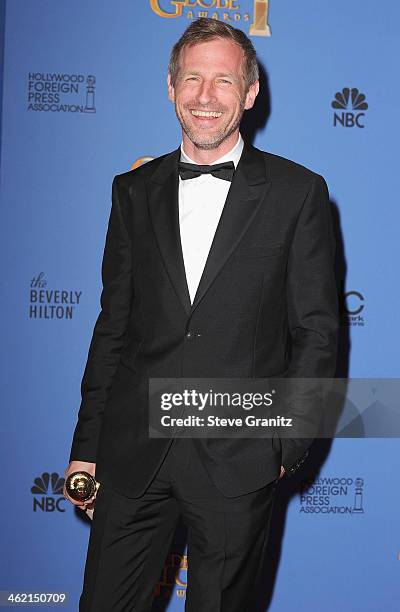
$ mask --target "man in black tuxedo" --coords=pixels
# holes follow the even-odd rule
[[[168,76],[168,92],[182,128],[182,146],[114,179],[111,210],[103,260],[101,310],[95,326],[82,383],[82,400],[66,475],[84,468],[101,483],[97,498],[80,507],[95,506],[79,610],[99,612],[142,611],[151,609],[152,597],[179,515],[188,527],[188,581],[185,609],[194,612],[244,612],[252,609],[251,597],[267,540],[269,522],[279,477],[293,474],[306,458],[311,440],[279,437],[250,439],[150,438],[148,431],[148,378],[263,378],[272,377],[302,378],[333,377],[336,359],[337,295],[333,271],[334,243],[327,185],[321,176],[289,160],[261,151],[242,140],[239,127],[244,110],[252,108],[259,89],[258,68],[253,44],[243,32],[217,20],[202,18],[192,23],[172,50]]]

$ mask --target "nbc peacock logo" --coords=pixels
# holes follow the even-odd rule
[[[34,483],[30,490],[33,495],[33,511],[52,512],[65,512],[64,502],[66,501],[63,492],[64,483],[65,479],[55,472],[49,473],[44,471],[42,474],[34,479]]]
[[[332,108],[342,112],[334,112],[333,121],[333,126],[341,125],[343,127],[353,127],[364,128],[365,126],[364,122],[365,112],[368,108],[368,104],[366,101],[366,96],[356,88],[350,88],[346,87],[336,93],[331,104]]]

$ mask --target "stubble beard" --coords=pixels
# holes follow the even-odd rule
[[[245,104],[243,99],[240,104],[240,111],[236,119],[232,125],[223,127],[213,134],[205,135],[202,139],[200,134],[196,131],[196,132],[188,125],[184,118],[179,112],[175,102],[175,112],[182,129],[191,142],[200,150],[210,150],[218,148],[221,144],[235,132],[240,125],[243,114],[245,109],[244,104]]]

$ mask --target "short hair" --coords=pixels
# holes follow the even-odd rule
[[[168,68],[171,78],[172,84],[175,85],[179,70],[179,63],[181,51],[184,47],[197,44],[219,38],[227,39],[239,45],[244,51],[244,77],[246,92],[251,85],[259,79],[259,72],[255,49],[251,41],[242,30],[235,28],[228,24],[213,18],[209,18],[201,17],[191,23],[184,32],[180,38],[175,44],[172,49]]]

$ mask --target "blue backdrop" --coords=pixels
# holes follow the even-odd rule
[[[395,111],[399,97],[398,65],[400,5],[392,0],[380,4],[372,0],[302,0],[225,0],[68,0],[7,0],[1,26],[4,31],[1,167],[2,344],[5,352],[2,366],[3,414],[1,432],[2,474],[2,563],[0,591],[68,592],[67,610],[77,610],[90,525],[60,495],[80,400],[80,383],[98,307],[101,288],[100,267],[109,212],[112,178],[143,156],[155,157],[177,148],[181,132],[166,91],[166,72],[170,48],[192,19],[204,15],[224,19],[251,34],[263,69],[263,92],[243,132],[260,148],[296,160],[323,175],[329,186],[338,239],[338,273],[342,307],[340,376],[399,378],[398,343],[399,262],[398,155],[399,129]],[[263,576],[265,592],[259,609],[313,611],[398,609],[399,535],[399,452],[397,439],[338,439],[331,445],[320,442],[295,482],[282,481]],[[184,548],[177,537],[159,585],[157,601],[170,610],[183,610],[186,578]],[[269,7],[268,21],[262,11]]]

